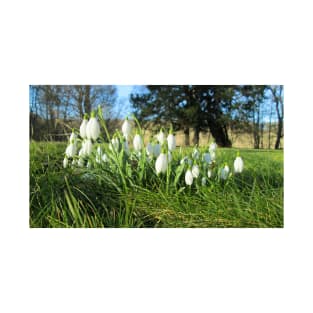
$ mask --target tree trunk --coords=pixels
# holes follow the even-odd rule
[[[227,129],[225,125],[222,125],[218,123],[213,122],[213,123],[211,122],[209,127],[210,131],[216,142],[219,146],[224,147],[231,147],[231,142],[228,136]]]
[[[200,131],[199,127],[195,127],[194,130],[193,144],[196,145],[200,144],[199,143],[199,139]]]
[[[84,89],[85,89],[84,99],[85,101],[84,100],[85,113],[86,111],[89,115],[91,113],[91,109],[90,92],[90,85],[86,85]]]
[[[185,127],[184,130],[184,142],[185,146],[189,146],[190,144],[190,132],[189,127]]]
[[[275,144],[275,149],[279,149],[280,145],[280,140],[282,137],[283,121],[281,117],[278,121],[278,125],[277,136]]]

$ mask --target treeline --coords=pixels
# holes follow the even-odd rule
[[[30,138],[36,140],[53,140],[57,141],[66,139],[66,135],[71,132],[72,127],[79,127],[79,124],[85,113],[89,113],[99,106],[103,109],[104,115],[108,120],[114,118],[114,114],[112,114],[112,109],[118,105],[117,100],[117,90],[115,86],[107,85],[103,86],[87,85],[30,85]]]
[[[276,130],[275,149],[279,149],[281,139],[283,136],[283,120],[284,116],[283,101],[283,86],[279,85],[240,85],[236,86],[210,85],[146,85],[147,93],[135,93],[131,95],[131,102],[133,106],[137,117],[148,124],[151,120],[160,125],[171,124],[175,130],[183,130],[185,137],[185,145],[191,144],[190,139],[190,130],[193,129],[195,133],[193,137],[193,144],[198,144],[200,132],[210,132],[219,146],[230,147],[232,144],[227,131],[231,129],[236,132],[249,133],[253,134],[254,142],[254,148],[260,148],[265,126],[266,126],[270,135],[272,131],[272,125],[277,125]]]
[[[212,135],[219,146],[230,147],[232,144],[229,132],[233,134],[249,134],[253,135],[253,148],[261,148],[265,131],[270,137],[275,130],[275,149],[280,148],[281,139],[283,135],[283,121],[284,117],[283,98],[283,85],[242,85],[236,86],[224,85],[148,85],[146,86],[137,86],[129,97],[136,117],[148,128],[154,127],[156,132],[162,126],[168,127],[172,126],[175,131],[182,130],[184,134],[184,145],[199,144],[200,132],[208,132]],[[123,109],[123,103],[118,102],[117,87],[110,85],[101,86],[89,85],[30,85],[30,138],[34,140],[51,140],[58,141],[66,140],[73,127],[78,128],[83,115],[101,106],[109,129],[113,133],[120,123],[119,116]],[[190,135],[193,131],[192,142]]]

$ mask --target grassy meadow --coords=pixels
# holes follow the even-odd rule
[[[240,154],[244,160],[245,168],[241,174],[232,176],[226,181],[208,180],[206,187],[197,181],[191,186],[185,186],[183,179],[174,187],[165,183],[166,177],[150,178],[149,170],[142,177],[134,171],[131,173],[132,179],[125,181],[122,175],[117,175],[104,166],[91,168],[68,168],[64,169],[62,165],[66,143],[42,142],[30,142],[30,227],[79,227],[201,227],[283,227],[283,151],[265,150],[240,149]],[[217,158],[227,162],[231,168],[238,149],[226,149],[218,148],[217,153]],[[173,153],[173,162],[179,162],[179,148]],[[184,148],[184,152],[190,152],[193,148]]]

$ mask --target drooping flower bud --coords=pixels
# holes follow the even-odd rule
[[[190,186],[191,186],[193,182],[193,175],[191,170],[189,169],[188,169],[185,174],[185,183]]]
[[[110,150],[113,151],[119,151],[119,138],[114,136],[113,137],[111,140],[111,144],[109,146]]]
[[[95,116],[95,114],[96,113],[92,112],[91,117],[87,124],[86,129],[86,134],[88,139],[92,139],[95,141],[99,137],[100,133],[100,126],[98,121]]]
[[[77,140],[77,136],[74,131],[74,129],[73,129],[71,134],[70,137],[69,141],[72,142],[74,142],[76,145]]]
[[[210,169],[209,168],[207,174],[208,178],[211,178],[212,176],[212,170]]]
[[[239,156],[237,156],[234,162],[234,172],[237,173],[241,173],[243,171],[244,165],[242,158]]]
[[[226,180],[228,177],[230,170],[227,164],[225,164],[225,166],[221,169],[220,173],[220,177],[222,180]]]
[[[77,151],[76,144],[75,145],[72,141],[67,147],[65,153],[68,158],[73,158],[76,154]]]
[[[198,177],[200,173],[199,166],[196,164],[192,166],[192,171],[191,169],[193,177],[196,178]]]
[[[207,164],[211,163],[211,157],[209,153],[204,153],[203,156],[203,162],[204,160]]]
[[[204,186],[206,185],[206,178],[204,177],[202,177],[201,181],[201,185]]]
[[[167,138],[168,145],[168,149],[171,151],[173,151],[176,147],[176,141],[175,136],[171,133],[170,133]]]
[[[156,173],[158,174],[162,172],[163,173],[165,173],[166,172],[168,163],[167,156],[166,154],[162,152],[158,157],[155,164]]]
[[[165,141],[165,135],[162,127],[161,129],[157,136],[157,139],[162,146]]]
[[[215,152],[217,148],[217,144],[214,142],[210,144],[209,149],[210,154],[211,152]]]
[[[123,135],[126,139],[126,140],[128,139],[131,132],[131,124],[128,119],[128,118],[127,116],[122,126],[122,131]]]
[[[66,168],[68,167],[68,159],[66,155],[63,161],[63,167]]]
[[[143,147],[143,142],[141,136],[137,133],[134,137],[133,142],[133,146],[135,150],[135,151],[139,152]]]
[[[84,117],[84,118],[80,126],[80,134],[81,138],[85,139],[86,137],[87,139],[86,129],[88,122],[88,118],[87,116],[89,115],[85,114]]]
[[[200,155],[200,153],[198,149],[196,148],[195,147],[192,153],[192,158],[196,160],[199,159]]]
[[[161,151],[161,147],[159,143],[155,143],[153,146],[153,153],[155,157],[158,157],[160,155]]]
[[[153,156],[153,152],[154,150],[153,146],[149,141],[146,147],[146,150],[147,154],[149,157]]]

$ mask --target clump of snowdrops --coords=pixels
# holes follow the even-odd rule
[[[238,175],[244,170],[244,163],[238,152],[232,166],[222,161],[217,159],[217,144],[213,141],[202,153],[197,146],[189,153],[184,153],[182,147],[177,151],[175,135],[171,127],[167,133],[164,127],[144,145],[143,134],[140,124],[134,115],[130,121],[127,117],[120,130],[116,131],[111,138],[108,132],[100,107],[97,112],[91,112],[89,119],[86,113],[78,131],[73,129],[70,136],[63,163],[63,168],[81,169],[84,175],[94,172],[103,175],[111,175],[116,181],[116,185],[126,190],[130,187],[139,186],[147,186],[154,187],[164,184],[167,191],[172,188],[181,190],[187,188],[206,186],[213,182],[227,182],[234,175]]]

